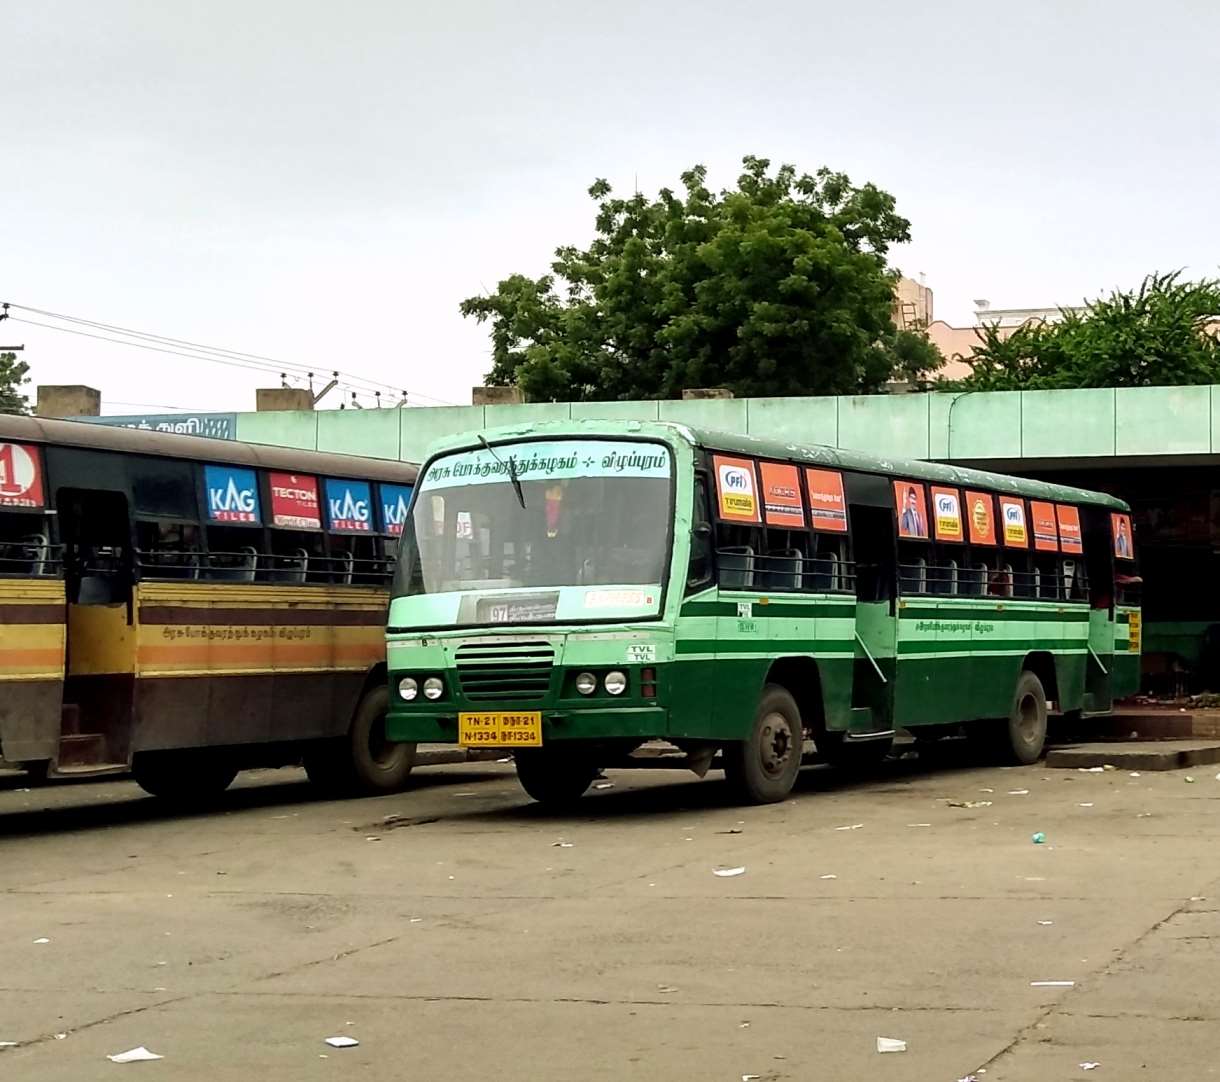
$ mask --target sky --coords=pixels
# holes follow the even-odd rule
[[[543,274],[556,245],[585,242],[593,230],[589,183],[604,176],[619,190],[655,192],[696,162],[708,165],[712,187],[732,184],[747,153],[813,170],[824,164],[890,191],[912,226],[912,241],[891,253],[894,264],[933,287],[937,318],[969,325],[977,297],[1003,308],[1068,304],[1176,267],[1198,276],[1217,274],[1220,219],[1213,211],[1220,158],[1213,111],[1220,82],[1220,7],[1197,0],[1025,0],[1020,4],[795,0],[644,0],[471,2],[264,0],[48,0],[5,7],[0,38],[0,301],[357,376],[406,391],[411,404],[466,403],[490,364],[487,329],[460,317],[457,304],[512,273]],[[34,383],[84,383],[102,389],[104,413],[253,409],[254,387],[279,384],[275,374],[210,364],[10,321],[0,322],[0,345],[25,344]],[[12,316],[58,323],[14,308]]]

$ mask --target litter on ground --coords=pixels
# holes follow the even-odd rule
[[[1038,845],[1044,844],[1046,840],[1046,836],[1044,832],[1038,831],[1031,836],[1032,843]]]
[[[946,803],[948,807],[973,809],[978,808],[984,808],[993,806],[993,801],[960,801],[948,800]]]
[[[106,1056],[112,1062],[121,1064],[161,1060],[163,1056],[152,1052],[143,1045],[124,1052]]]
[[[837,880],[837,874],[826,874],[819,877],[824,880]]]
[[[1090,1071],[1095,1069],[1100,1066],[1100,1063],[1095,1061],[1086,1061],[1078,1064],[1079,1068],[1086,1071]]]
[[[44,937],[39,937],[41,938],[36,938],[33,942],[40,945],[49,943],[51,939]]]
[[[876,1042],[876,1049],[878,1053],[888,1053],[905,1052],[907,1048],[906,1042],[903,1040],[884,1037],[877,1037]]]
[[[1077,805],[1080,807],[1085,808],[1089,808],[1094,807],[1094,802],[1084,802]]]
[[[719,877],[732,877],[739,876],[745,873],[746,869],[743,865],[742,867],[726,868],[720,868],[714,869],[714,874]]]
[[[593,788],[596,790],[606,790],[614,788],[614,783],[609,781],[602,781],[594,784]]]
[[[574,843],[562,841],[557,841],[552,843],[552,847],[569,848],[574,847]]]
[[[1028,795],[1030,791],[1027,789],[1017,789],[1008,791],[1008,795]]]
[[[345,1036],[326,1037],[325,1043],[334,1048],[347,1048],[359,1046],[359,1041],[353,1038]]]
[[[1063,981],[1049,980],[1051,981],[1030,981],[1030,987],[1074,987],[1076,982],[1071,980]]]
[[[861,829],[865,824],[861,823],[854,824],[836,827],[835,830],[840,831],[847,831]]]
[[[1043,926],[1051,926],[1054,922],[1050,920],[1037,920],[1038,925]]]

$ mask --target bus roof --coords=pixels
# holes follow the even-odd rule
[[[1094,505],[1129,512],[1126,502],[1104,493],[1032,479],[928,461],[873,455],[864,452],[809,443],[798,444],[668,422],[591,420],[577,421],[536,422],[485,430],[481,435],[493,443],[510,439],[556,436],[652,436],[668,441],[679,439],[710,450],[859,471],[940,484],[978,488],[994,492],[1069,503]],[[468,433],[445,441],[447,451],[478,444],[478,434]]]
[[[169,433],[157,432],[47,418],[1,415],[0,420],[0,440],[45,444],[232,465],[242,465],[288,472],[401,483],[414,481],[418,471],[418,464],[349,455],[327,453]]]

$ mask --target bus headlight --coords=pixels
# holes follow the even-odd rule
[[[440,678],[436,677],[429,677],[424,681],[423,688],[423,692],[426,699],[433,701],[437,700],[442,696],[444,689],[444,685]]]
[[[610,694],[615,696],[620,695],[626,690],[628,682],[625,674],[619,671],[612,671],[605,676],[604,683],[605,689]]]
[[[580,694],[587,696],[591,695],[596,691],[597,685],[596,677],[592,673],[586,672],[582,672],[575,677],[575,687]]]
[[[419,690],[417,681],[411,677],[406,677],[400,680],[398,687],[399,694],[401,698],[407,701],[413,701],[417,697]]]

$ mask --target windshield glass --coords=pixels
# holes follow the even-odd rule
[[[648,442],[568,439],[501,445],[437,458],[422,477],[404,536],[394,593],[396,600],[392,621],[397,625],[496,624],[645,616],[658,614],[669,549],[671,506],[672,458],[665,445]]]

